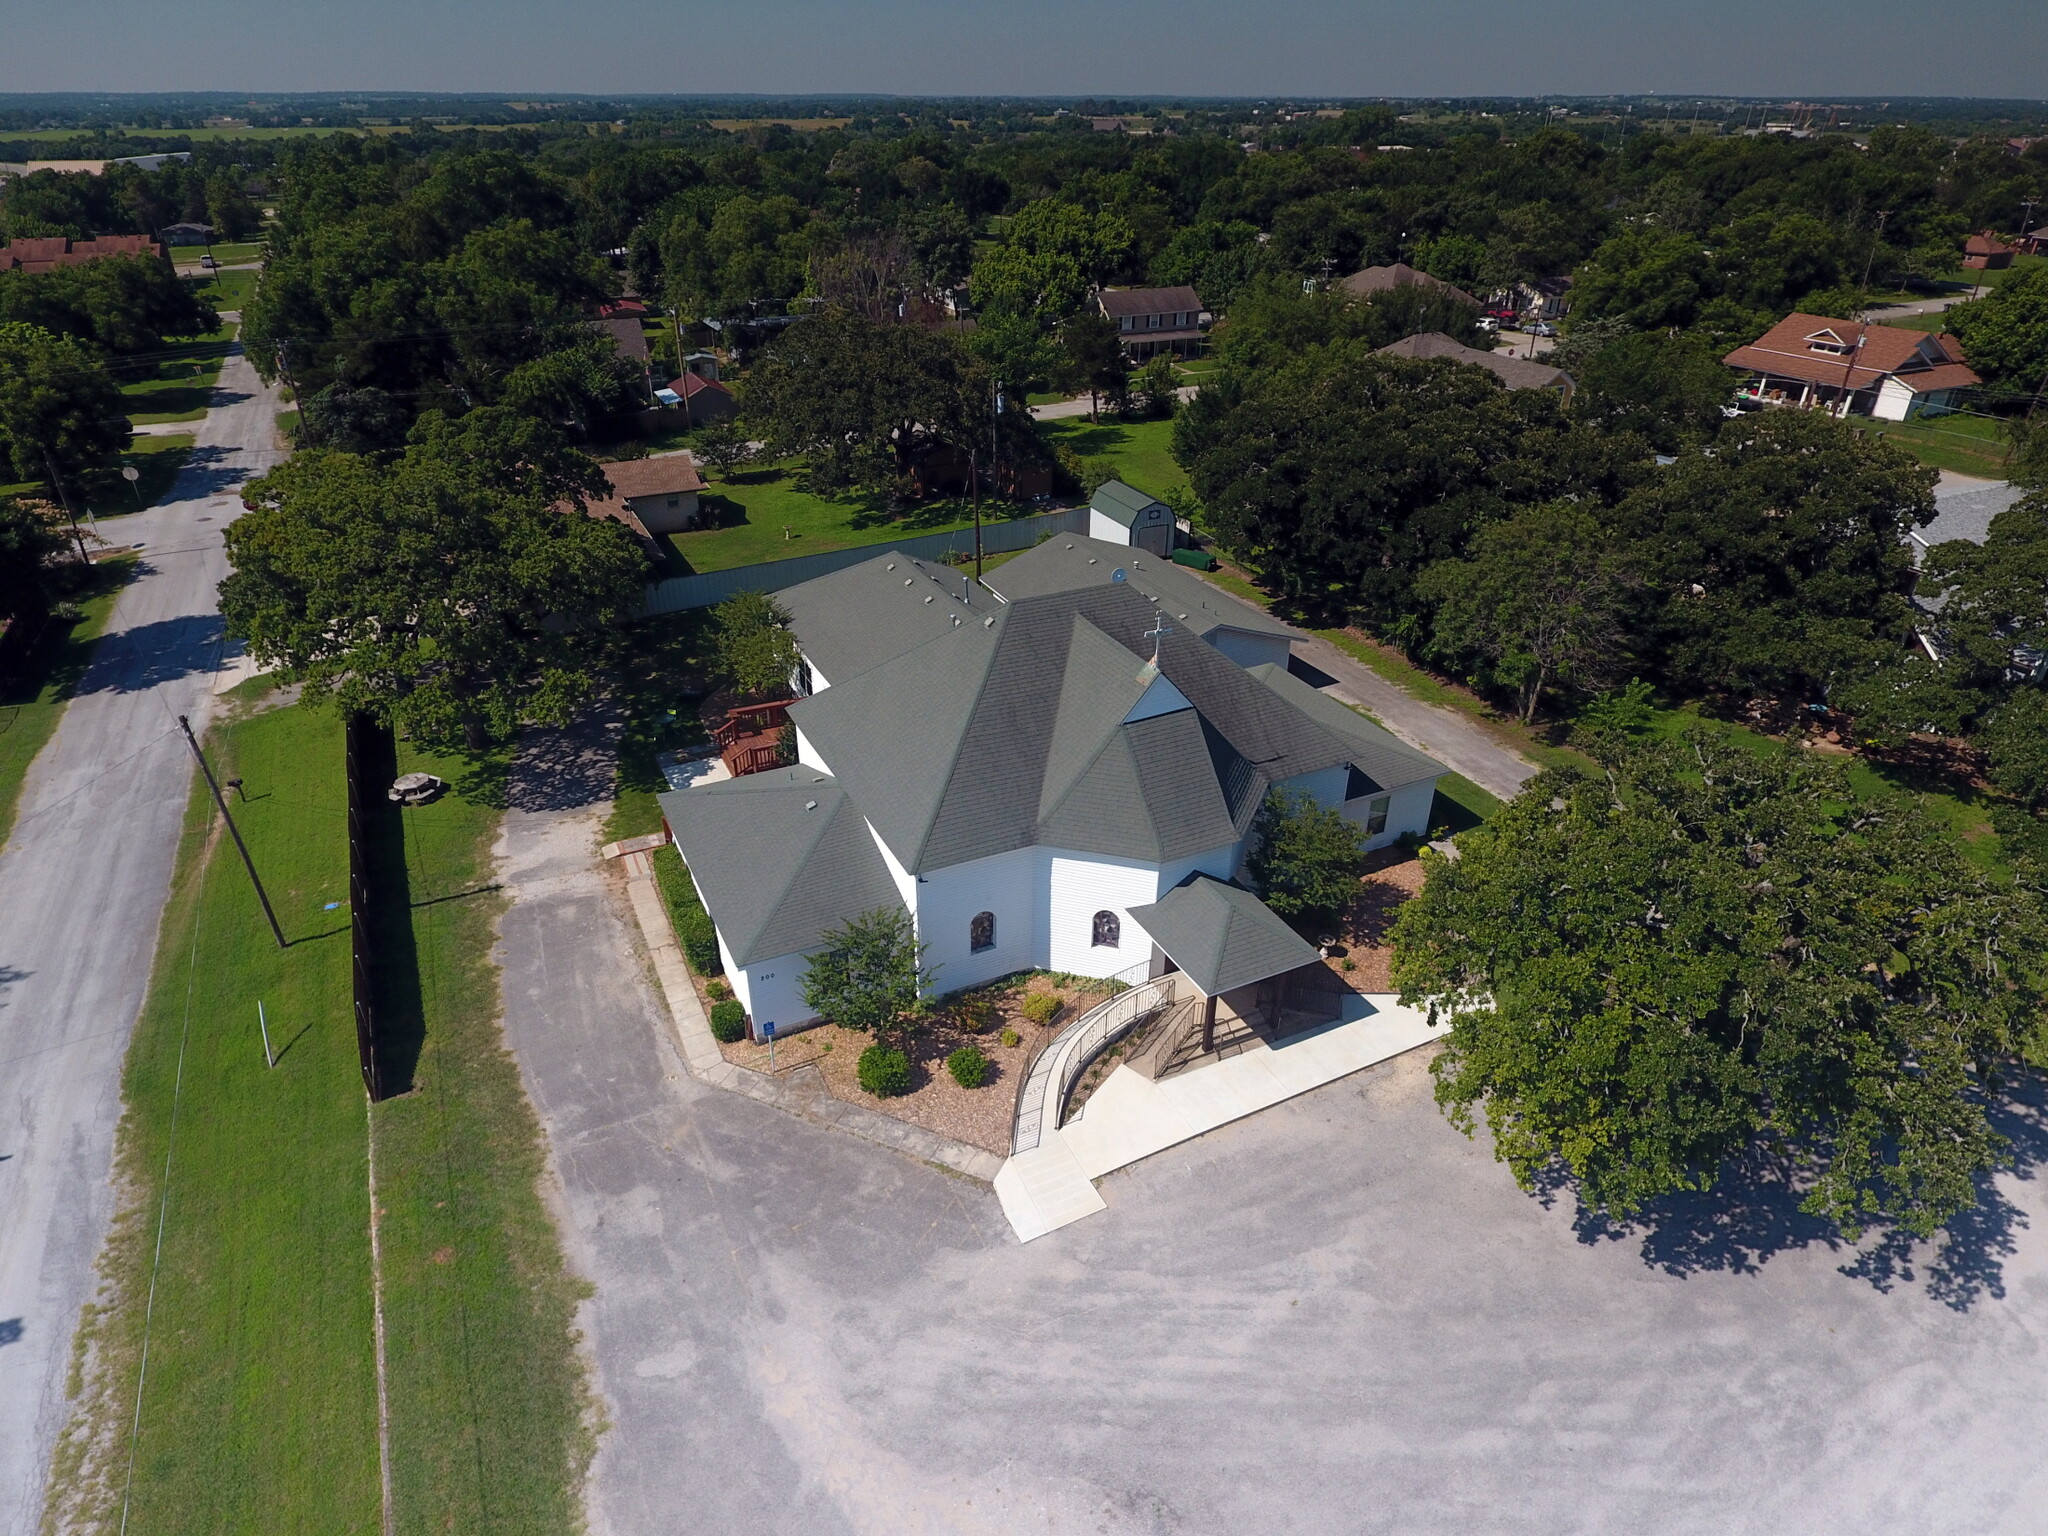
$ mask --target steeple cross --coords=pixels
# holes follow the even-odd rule
[[[1144,633],[1144,637],[1153,639],[1154,643],[1152,661],[1156,669],[1159,661],[1160,642],[1164,635],[1171,632],[1171,628],[1164,619],[1162,612],[1155,612],[1155,628]]]

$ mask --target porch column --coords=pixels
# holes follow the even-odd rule
[[[1204,998],[1202,1032],[1202,1051],[1205,1055],[1215,1050],[1215,1025],[1217,1005],[1217,998],[1211,995]]]

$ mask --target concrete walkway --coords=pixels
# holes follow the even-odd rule
[[[1008,1159],[993,1180],[1004,1211],[1020,1241],[1028,1242],[1108,1207],[1093,1180],[1264,1109],[1441,1038],[1446,1027],[1433,1027],[1420,1011],[1402,1006],[1392,993],[1350,998],[1341,1020],[1269,1046],[1261,1042],[1245,1051],[1154,1083],[1121,1064],[1097,1088],[1076,1120],[1042,1133],[1039,1147]]]
[[[1092,407],[1088,397],[1083,396],[1029,407],[1030,415],[1037,420],[1055,420],[1090,415],[1093,409],[1107,410],[1106,399]],[[1199,385],[1182,385],[1175,391],[1177,397],[1183,401],[1192,399],[1198,391]]]

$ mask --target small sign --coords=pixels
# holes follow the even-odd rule
[[[776,1025],[774,1021],[764,1021],[762,1028],[764,1038],[772,1041],[775,1037]]]
[[[134,465],[126,465],[121,470],[121,477],[132,483],[140,479],[140,471]]]

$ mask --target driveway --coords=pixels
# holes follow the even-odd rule
[[[194,456],[163,505],[98,525],[110,542],[142,544],[142,574],[121,595],[93,662],[56,733],[30,768],[13,834],[0,856],[0,1532],[27,1536],[39,1521],[42,1472],[67,1409],[62,1390],[69,1349],[113,1202],[109,1173],[122,1059],[144,993],[192,772],[190,753],[174,721],[181,712],[203,725],[224,651],[215,588],[226,572],[220,529],[241,510],[233,487],[272,464],[276,401],[237,347],[222,369],[212,411],[197,423]]]
[[[2048,1145],[2038,1110],[2008,1126],[2030,1165],[1948,1252],[1858,1261],[1763,1181],[1674,1210],[1650,1236],[1619,1237],[1575,1223],[1569,1198],[1532,1199],[1432,1107],[1425,1062],[1413,1055],[1309,1094],[1108,1177],[1108,1212],[1020,1247],[986,1188],[688,1078],[643,973],[620,901],[593,855],[601,809],[550,792],[508,816],[502,853],[513,902],[502,929],[508,1033],[548,1133],[572,1259],[596,1285],[582,1319],[609,1418],[589,1490],[598,1536],[664,1536],[679,1531],[830,1533],[1524,1533],[2034,1532],[2047,1499],[2048,1367],[2038,1329],[2048,1291],[2042,1192],[2030,1169]]]

